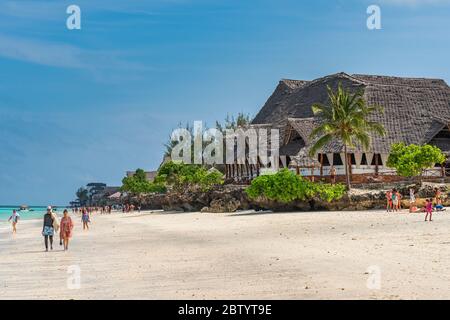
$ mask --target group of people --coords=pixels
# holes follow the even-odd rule
[[[106,214],[110,214],[112,211],[112,206],[103,206],[99,207],[73,207],[72,209],[72,213],[76,213],[86,211],[90,214],[95,213]]]
[[[141,209],[141,207],[139,206],[136,208],[133,204],[129,205],[131,204],[124,204],[122,207],[122,212],[125,213],[130,213],[135,211],[135,209],[137,209],[139,213]]]
[[[400,210],[401,208],[401,202],[402,196],[398,190],[394,188],[395,189],[389,190],[388,190],[386,194],[387,202],[387,212],[395,212]]]
[[[55,233],[59,232],[60,245],[64,245],[64,251],[68,250],[69,241],[72,236],[72,231],[74,226],[73,222],[66,209],[63,212],[63,216],[60,221],[57,215],[53,211],[51,207],[49,206],[45,215],[44,214],[43,223],[42,234],[44,238],[45,247],[46,251],[49,251],[49,244],[50,246],[50,250],[53,250],[53,238]]]
[[[46,251],[53,250],[54,238],[55,234],[59,234],[60,245],[64,247],[64,251],[68,250],[70,239],[72,236],[74,225],[72,218],[70,217],[67,208],[63,212],[63,216],[60,220],[54,211],[53,211],[51,206],[48,206],[46,212],[43,217],[42,235],[44,238],[44,242]],[[17,234],[17,225],[20,219],[20,214],[14,209],[8,220],[12,225],[13,234]],[[84,207],[81,211],[82,215],[81,216],[83,225],[83,229],[88,229],[90,221],[90,214]]]
[[[425,207],[421,210],[418,209],[416,203],[416,197],[414,188],[410,188],[409,192],[410,194],[410,199],[409,212],[412,213],[416,212],[421,211],[426,213],[425,217],[425,221],[432,221],[432,215],[433,211],[444,211],[445,209],[442,202],[442,194],[439,188],[434,188],[434,199],[429,198],[425,200]],[[393,212],[401,210],[401,204],[402,194],[395,188],[386,192],[387,206],[387,212]],[[433,207],[433,201],[435,205]]]

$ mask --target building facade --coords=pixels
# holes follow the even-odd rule
[[[381,123],[385,127],[386,135],[382,137],[375,134],[371,136],[371,145],[369,150],[364,150],[359,146],[349,150],[349,166],[353,180],[364,182],[383,178],[395,180],[396,172],[386,166],[390,150],[392,144],[400,142],[419,145],[428,144],[438,146],[448,157],[450,153],[450,89],[444,80],[436,79],[410,78],[364,75],[349,75],[345,73],[339,73],[311,81],[297,80],[281,80],[271,96],[253,120],[249,128],[268,127],[279,130],[280,134],[278,161],[273,168],[264,167],[259,161],[255,164],[245,163],[226,165],[226,177],[238,181],[250,180],[265,170],[286,167],[296,171],[301,175],[317,178],[329,178],[333,166],[338,176],[344,175],[345,156],[342,143],[336,140],[326,145],[312,158],[308,154],[313,142],[310,137],[312,131],[318,124],[320,120],[314,115],[311,106],[316,103],[328,104],[328,86],[334,90],[341,84],[344,88],[353,92],[363,90],[365,99],[368,105],[377,105],[384,108],[384,113],[374,114],[370,120]],[[449,162],[444,166],[435,168],[425,173],[430,176],[445,176],[450,168]]]

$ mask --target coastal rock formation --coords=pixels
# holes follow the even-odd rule
[[[421,207],[424,198],[433,198],[436,187],[440,188],[443,196],[443,202],[446,207],[450,205],[449,185],[443,184],[423,183],[421,186],[413,184],[395,185],[381,185],[376,189],[353,189],[341,199],[336,201],[328,202],[316,198],[306,201],[295,201],[287,204],[269,200],[261,197],[257,199],[249,199],[245,191],[246,186],[236,185],[229,185],[219,186],[206,192],[188,192],[180,193],[170,192],[166,194],[149,195],[140,200],[142,209],[163,209],[167,211],[178,211],[189,212],[200,211],[208,213],[234,212],[238,210],[271,210],[276,212],[287,211],[338,211],[345,210],[349,211],[373,209],[383,209],[386,205],[386,191],[394,187],[398,189],[403,196],[402,206],[406,209],[409,205],[409,190],[412,186],[416,191],[417,203]],[[137,199],[132,200],[133,204]]]

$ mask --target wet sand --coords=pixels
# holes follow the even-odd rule
[[[388,213],[380,211],[361,212],[256,213],[220,214],[146,212],[129,214],[95,215],[90,231],[82,231],[79,217],[74,218],[76,224],[70,250],[64,253],[56,240],[53,252],[44,252],[41,221],[21,221],[18,226],[19,233],[13,237],[3,224],[0,229],[0,299],[450,299],[450,212],[434,214],[434,222],[424,223],[424,214]],[[74,274],[67,271],[80,269],[80,289],[69,289],[67,283]]]

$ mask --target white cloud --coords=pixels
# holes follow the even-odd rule
[[[65,44],[38,41],[15,37],[6,36],[0,34],[0,56],[11,59],[29,62],[49,66],[73,68],[82,68],[87,66],[83,61],[83,51],[77,47]]]
[[[388,5],[405,6],[414,7],[428,5],[450,5],[450,0],[379,0],[379,3],[383,5]]]

